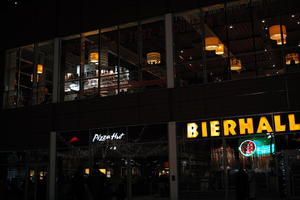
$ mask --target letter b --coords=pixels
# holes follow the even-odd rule
[[[196,138],[198,135],[199,134],[197,130],[198,129],[198,125],[195,123],[188,123],[187,126],[187,138]]]

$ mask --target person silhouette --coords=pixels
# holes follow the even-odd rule
[[[88,186],[90,190],[94,200],[103,200],[107,199],[107,195],[106,192],[108,188],[108,183],[105,174],[101,173],[96,165],[91,171],[91,172],[88,178]]]
[[[76,171],[72,180],[72,190],[74,195],[74,199],[77,200],[84,200],[85,198],[85,190],[83,173],[84,173],[83,167],[79,166]]]
[[[248,175],[242,165],[241,163],[240,165],[237,173],[236,180],[236,200],[247,200],[249,196],[249,190]]]

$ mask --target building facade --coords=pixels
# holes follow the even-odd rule
[[[300,97],[299,93],[300,77],[299,51],[300,47],[300,13],[298,2],[293,0],[178,1],[165,0],[146,2],[136,0],[123,2],[113,1],[104,3],[94,0],[70,2],[54,1],[16,1],[8,3],[2,13],[3,25],[8,29],[2,39],[1,60],[1,98],[2,138],[0,147],[0,179],[6,199],[68,199],[93,198],[162,199],[240,199],[247,198],[266,199],[299,198],[300,174],[298,169],[300,164]]]

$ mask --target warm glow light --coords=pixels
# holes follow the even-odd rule
[[[90,173],[90,169],[88,168],[85,169],[85,174],[89,175]]]
[[[277,45],[282,45],[282,40],[280,39],[276,41],[277,43]],[[284,38],[283,41],[284,44],[286,44],[286,38]]]
[[[106,169],[99,169],[100,172],[104,174],[106,174]]]
[[[219,46],[219,41],[217,37],[206,37],[205,40],[205,50],[210,51],[216,50]]]
[[[38,74],[42,74],[43,72],[43,65],[42,64],[38,64],[37,67],[37,72]]]
[[[292,60],[296,61],[295,62],[295,64],[299,64],[299,54],[297,53],[290,53],[288,54],[287,54],[285,58],[287,66],[288,65],[290,65]]]
[[[231,66],[231,70],[236,71],[238,71],[242,69],[241,60],[237,59],[232,59],[230,60]]]
[[[219,44],[217,49],[215,51],[216,54],[219,55],[223,55],[224,53],[224,44],[220,43],[222,44]]]
[[[97,52],[91,52],[89,56],[89,61],[93,63],[98,63],[99,59],[99,53]]]
[[[160,53],[156,52],[151,52],[147,54],[147,63],[150,64],[160,64],[161,62],[161,57]]]
[[[280,25],[274,25],[269,28],[270,39],[272,40],[276,40],[277,41],[277,45],[281,45],[282,44],[281,37],[282,36],[284,40],[283,42],[285,45],[286,41],[287,34],[285,25],[281,25],[281,28]],[[282,28],[282,33],[281,31]]]

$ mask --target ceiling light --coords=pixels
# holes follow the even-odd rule
[[[185,51],[181,50],[180,53],[183,53]]]
[[[233,26],[231,25],[228,27],[231,29],[233,29]]]
[[[292,60],[296,63],[294,64],[299,64],[299,54],[297,53],[290,53],[285,56],[285,60],[287,65],[290,65]]]
[[[270,39],[274,40],[278,40],[281,39],[281,30],[282,28],[282,32],[283,38],[286,38],[287,36],[286,28],[285,25],[281,25],[281,28],[280,25],[274,25],[269,28]]]
[[[97,52],[91,52],[89,55],[89,61],[92,63],[98,63],[99,57],[99,53]]]
[[[147,63],[150,64],[160,64],[161,62],[161,56],[159,52],[149,52],[151,53],[147,53]]]
[[[217,49],[215,51],[216,54],[219,55],[223,55],[224,53],[224,44],[220,43],[222,44],[219,44]]]
[[[290,16],[293,18],[296,16],[293,14]]]
[[[219,41],[217,37],[206,37],[205,40],[205,50],[210,51],[216,50],[218,47]]]
[[[263,23],[265,23],[265,20],[260,21]]]
[[[42,64],[38,64],[37,67],[37,72],[38,74],[42,74],[43,72],[43,65]]]
[[[240,71],[242,69],[241,60],[237,59],[233,58],[235,59],[230,59],[230,65],[231,63],[230,69],[233,71]]]

